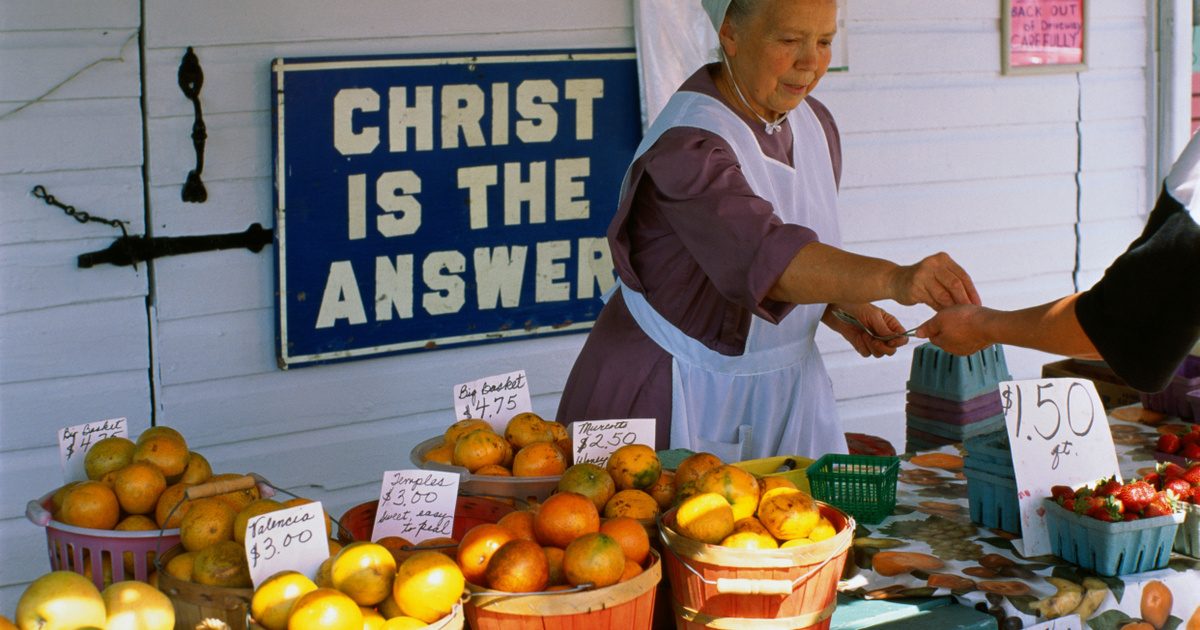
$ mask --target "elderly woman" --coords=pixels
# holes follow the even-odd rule
[[[841,250],[836,200],[842,157],[838,130],[827,108],[809,96],[829,67],[837,15],[836,0],[702,0],[719,36],[721,61],[701,68],[680,87],[648,130],[629,169],[608,237],[619,278],[618,289],[603,309],[569,377],[557,415],[563,421],[647,417],[657,419],[657,447],[684,447],[733,460],[784,453],[814,456],[847,450],[829,379],[813,338],[821,321],[843,335],[862,356],[888,356],[906,341],[899,321],[870,302],[885,299],[934,307],[980,302],[970,279],[946,254],[936,254],[907,267]],[[837,308],[852,315],[879,336],[869,334],[832,315]]]

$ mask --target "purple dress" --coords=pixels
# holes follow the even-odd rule
[[[656,311],[677,328],[719,354],[742,355],[752,315],[776,324],[794,307],[766,296],[801,247],[818,239],[812,229],[780,222],[769,203],[752,192],[731,147],[720,136],[698,129],[685,127],[668,130],[654,146],[632,164],[617,212],[607,231],[616,271],[627,286],[644,294]],[[618,291],[602,310],[568,378],[556,418],[564,423],[590,419],[649,417],[657,420],[656,444],[664,448],[670,443],[672,357],[641,331]],[[767,156],[791,165],[792,133],[786,123],[779,134],[766,135],[760,122],[744,117]],[[836,180],[840,178],[840,138],[828,109],[810,97],[808,101],[824,128]],[[711,66],[699,69],[679,89],[709,95],[723,102],[711,77]]]

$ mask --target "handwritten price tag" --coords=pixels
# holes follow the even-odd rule
[[[128,432],[126,418],[121,417],[86,423],[61,429],[58,433],[58,439],[60,454],[60,462],[65,482],[87,479],[84,463],[86,453],[95,443],[107,437],[118,436],[128,438]]]
[[[1102,402],[1091,381],[1071,378],[1002,381],[999,386],[1012,454],[1022,526],[1025,557],[1050,553],[1050,542],[1044,518],[1043,500],[1054,485],[1078,486],[1092,483],[1101,478],[1120,474],[1111,434]]]
[[[460,478],[457,473],[422,470],[385,471],[372,536],[372,542],[387,536],[400,536],[413,543],[433,538],[451,536],[452,532]]]
[[[252,517],[247,523],[244,544],[252,581],[256,587],[272,575],[282,570],[295,570],[313,579],[321,563],[329,557],[329,544],[326,535],[325,515],[321,503],[316,501]]]
[[[571,424],[573,452],[573,462],[577,464],[586,462],[595,464],[601,467],[605,466],[611,454],[620,447],[631,444],[643,444],[655,449],[656,420],[652,418],[586,421],[577,421]]]
[[[499,433],[503,434],[505,426],[512,417],[520,413],[533,411],[525,372],[521,370],[505,374],[493,376],[454,386],[453,396],[456,414],[459,419],[477,418],[487,420]]]

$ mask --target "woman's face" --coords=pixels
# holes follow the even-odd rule
[[[720,31],[721,43],[742,92],[753,108],[769,119],[795,108],[814,88],[827,71],[831,60],[832,42],[837,30],[837,0],[761,0],[757,11],[735,24],[726,19]]]

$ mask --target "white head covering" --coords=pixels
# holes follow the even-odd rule
[[[715,29],[719,31],[732,0],[701,0],[701,4],[708,15]]]
[[[1182,205],[1195,217],[1200,217],[1196,207],[1200,206],[1200,133],[1193,135],[1184,149],[1173,165],[1165,180],[1167,192]]]

